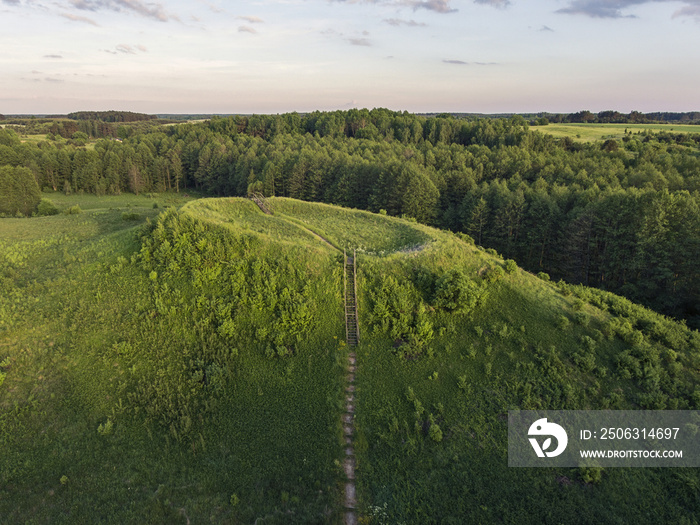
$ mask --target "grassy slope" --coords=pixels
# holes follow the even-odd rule
[[[290,255],[274,243],[260,242],[244,261],[275,260],[287,254],[299,262],[301,275],[308,283],[315,324],[290,358],[267,358],[253,337],[237,341],[236,352],[218,360],[224,381],[215,393],[211,381],[191,381],[200,360],[212,359],[198,352],[216,347],[218,335],[206,327],[207,318],[195,307],[204,290],[190,277],[159,267],[157,279],[132,257],[140,247],[134,235],[134,222],[121,220],[126,203],[135,204],[133,196],[107,200],[110,206],[121,203],[122,209],[97,209],[79,214],[20,220],[8,219],[1,222],[3,245],[0,353],[5,378],[0,390],[0,515],[11,522],[58,523],[96,522],[125,523],[230,522],[252,522],[266,516],[266,523],[333,521],[337,516],[338,481],[341,431],[339,420],[342,370],[338,363],[342,324],[339,271],[334,273],[335,256],[322,244],[304,250],[301,239]],[[201,221],[212,210],[188,206],[184,214],[196,223],[214,224],[207,232],[219,232],[213,220]],[[227,211],[248,217],[260,213],[242,200]],[[129,210],[153,216],[160,210],[133,206]],[[242,308],[242,318],[255,321],[250,308]],[[93,208],[89,199],[73,198],[84,208]],[[189,431],[181,422],[189,418]]]
[[[449,234],[420,225],[359,211],[273,198],[274,217],[263,216],[252,203],[237,198],[194,201],[152,234],[154,261],[129,262],[139,245],[119,210],[98,209],[81,215],[2,221],[3,254],[7,252],[1,308],[0,359],[11,357],[5,382],[0,388],[0,444],[7,453],[0,457],[0,514],[16,521],[69,522],[96,517],[112,522],[233,521],[251,522],[266,515],[269,522],[337,520],[340,441],[339,415],[342,386],[342,277],[337,253],[308,231],[322,236],[339,248],[359,248],[361,334],[357,373],[358,483],[365,520],[376,523],[479,522],[527,523],[660,522],[697,523],[699,474],[686,469],[607,469],[599,484],[586,484],[576,469],[507,469],[505,412],[510,408],[625,408],[638,406],[642,380],[619,375],[616,356],[634,346],[617,336],[599,296],[550,284],[519,270],[488,284],[488,298],[469,315],[444,313],[431,304],[436,278],[457,267],[477,283],[486,268],[503,265],[501,260]],[[313,305],[314,324],[289,358],[269,358],[260,339],[263,324],[251,308],[238,310],[239,325],[229,341],[211,329],[219,320],[207,316],[221,305],[229,282],[237,281],[236,260],[251,273],[257,260],[274,264],[285,283]],[[397,356],[392,338],[371,319],[378,281],[392,275],[411,294],[412,308],[422,301],[434,334],[416,360]],[[154,402],[175,402],[177,415],[149,414],[140,386],[165,378],[181,378],[199,358],[227,370],[222,391],[191,382],[196,394],[154,392]],[[677,331],[680,371],[673,372],[682,408],[689,408],[689,392],[697,382],[686,330],[657,316],[654,322]],[[202,263],[182,273],[187,258],[172,252],[156,260],[177,228],[187,235],[188,247],[205,238],[212,247]],[[593,368],[577,364],[584,334],[595,343]],[[180,435],[192,407],[203,419]],[[439,443],[429,437],[430,417],[444,435]],[[115,430],[103,436],[96,429],[111,419]]]
[[[700,478],[693,469],[606,469],[598,484],[585,483],[587,471],[575,469],[508,469],[507,464],[507,410],[514,408],[579,409],[638,408],[648,391],[643,380],[627,377],[617,364],[619,355],[642,343],[662,355],[671,347],[682,355],[674,369],[667,361],[659,366],[663,387],[678,394],[666,398],[666,408],[695,408],[691,396],[698,383],[698,334],[617,297],[549,283],[521,270],[488,284],[488,298],[470,315],[448,314],[430,306],[431,284],[449,269],[460,268],[475,281],[486,268],[503,265],[502,260],[452,236],[423,226],[346,209],[334,214],[332,208],[273,198],[272,206],[305,222],[313,231],[322,231],[339,246],[363,246],[368,255],[359,256],[363,345],[358,350],[357,394],[357,426],[358,482],[365,519],[374,523],[630,523],[696,523],[700,502],[696,489]],[[417,360],[396,356],[394,341],[382,329],[373,329],[372,311],[377,278],[392,275],[413,294],[414,303],[424,299],[435,334]],[[613,319],[629,319],[639,330],[635,336],[615,332]],[[440,443],[429,438],[431,416],[444,435]],[[665,326],[666,337],[642,328],[656,323]],[[403,252],[402,246],[423,245],[423,250]],[[393,231],[379,229],[385,219]]]

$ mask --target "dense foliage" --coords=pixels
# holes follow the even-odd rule
[[[29,167],[43,189],[111,194],[125,192],[198,190],[217,195],[245,195],[251,186],[265,193],[414,217],[419,221],[470,234],[479,244],[493,248],[532,271],[620,293],[665,313],[700,326],[700,273],[695,262],[700,256],[700,134],[629,132],[621,139],[582,145],[567,138],[559,140],[529,129],[524,118],[461,120],[446,115],[430,118],[380,109],[338,112],[219,118],[203,123],[164,127],[145,133],[119,128],[124,141],[100,140],[91,149],[55,141],[22,144],[13,130],[0,130],[0,164]]]
[[[662,112],[642,113],[638,111],[633,111],[628,114],[617,112],[619,111],[608,110],[595,113],[585,110],[569,114],[544,114],[544,120],[552,122],[583,123],[623,123],[628,124],[660,122],[677,123],[700,123],[700,112]],[[540,122],[541,125],[547,122]]]
[[[81,111],[68,114],[67,117],[73,120],[100,120],[104,122],[130,122],[156,119],[157,115],[151,115],[126,111],[113,111]]]
[[[34,212],[39,204],[41,193],[32,172],[26,168],[14,168],[10,166],[0,166],[0,215],[29,215]]]

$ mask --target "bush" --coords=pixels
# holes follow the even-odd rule
[[[550,275],[544,272],[539,272],[537,275],[537,277],[544,281],[549,282],[550,280]]]
[[[36,214],[39,216],[48,216],[55,215],[59,213],[59,209],[50,201],[46,199],[41,199],[37,208]]]
[[[579,467],[578,472],[579,476],[582,481],[587,484],[597,484],[601,482],[603,469],[600,467]]]
[[[138,213],[132,212],[123,212],[122,215],[122,220],[139,220],[142,216]]]
[[[497,281],[502,278],[506,274],[501,266],[491,266],[487,268],[483,274],[483,278],[489,283],[493,283]]]
[[[78,205],[74,205],[64,210],[64,213],[69,215],[74,214],[78,214],[82,213],[82,209]]]
[[[588,327],[590,323],[590,318],[586,313],[582,312],[577,312],[574,314],[574,318],[576,322],[576,323],[583,327]]]
[[[441,442],[443,438],[443,434],[442,431],[437,423],[433,423],[430,427],[429,432],[429,436],[433,441],[437,442]]]
[[[434,304],[438,307],[451,312],[458,313],[467,313],[472,311],[478,304],[484,293],[484,288],[468,278],[463,271],[456,269],[450,269],[437,281]]]
[[[504,265],[506,273],[508,274],[512,274],[516,271],[518,267],[516,262],[511,259],[509,259],[505,261],[505,265]]]

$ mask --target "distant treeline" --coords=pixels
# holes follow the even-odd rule
[[[533,119],[533,124],[545,124],[549,122],[556,123],[613,123],[634,124],[667,123],[700,124],[700,112],[684,112],[680,113],[668,112],[662,112],[642,113],[637,111],[633,111],[628,114],[610,110],[595,113],[585,110],[574,113],[566,114],[550,114],[548,113],[538,114],[538,118]]]
[[[79,112],[69,113],[66,118],[73,120],[99,120],[105,122],[133,122],[147,120],[153,120],[159,118],[155,115],[151,115],[126,111],[81,111]]]
[[[146,133],[164,124],[174,122],[170,120],[162,119],[140,120],[125,122],[107,122],[103,120],[71,120],[64,117],[58,118],[47,118],[34,119],[18,118],[13,118],[8,121],[14,125],[14,130],[21,135],[49,135],[49,139],[53,137],[61,137],[65,139],[73,139],[76,132],[84,133],[87,138],[97,139],[104,138],[118,138],[123,139],[138,133]]]
[[[264,193],[409,216],[425,223],[472,235],[479,244],[496,249],[529,270],[613,291],[700,327],[700,191],[700,134],[643,132],[603,143],[581,144],[530,130],[525,118],[464,120],[448,116],[429,118],[381,109],[262,116],[215,118],[205,123],[160,127],[130,135],[122,141],[99,140],[92,149],[57,142],[23,143],[13,130],[0,130],[0,164],[29,168],[42,189],[110,193],[194,189],[217,196],[245,196],[251,187]]]

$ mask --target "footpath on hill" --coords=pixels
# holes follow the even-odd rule
[[[354,397],[355,387],[356,354],[354,349],[359,342],[359,332],[357,314],[356,285],[356,253],[349,257],[344,251],[344,304],[346,327],[346,343],[351,350],[348,356],[348,364],[346,380],[345,412],[342,416],[342,423],[345,442],[345,457],[343,463],[343,470],[345,475],[344,486],[344,525],[354,525],[358,523],[357,514],[357,502],[355,480],[355,456],[353,440],[354,434],[354,413],[355,401]],[[284,220],[306,231],[335,250],[341,251],[325,238],[293,218],[281,215]],[[271,207],[261,195],[257,194],[250,197],[264,214],[270,215],[274,214]]]

